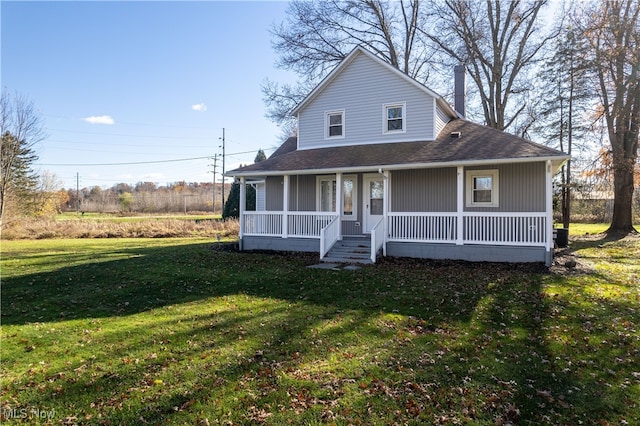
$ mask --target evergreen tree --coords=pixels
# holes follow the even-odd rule
[[[222,216],[223,219],[232,218],[239,218],[240,214],[239,208],[240,192],[240,181],[236,179],[232,185],[226,202],[224,208]],[[256,211],[256,193],[255,188],[251,185],[246,185],[246,210],[251,211]],[[263,150],[259,148],[254,161],[255,163],[266,160],[266,156]]]
[[[224,209],[222,217],[223,219],[234,218],[239,218],[240,182],[241,181],[237,180],[232,184]],[[255,188],[251,185],[246,185],[246,209],[250,211],[255,211],[256,207],[256,195]]]
[[[5,132],[1,137],[0,158],[1,169],[0,176],[0,224],[8,202],[13,202],[22,211],[26,211],[30,210],[28,205],[36,188],[38,181],[38,177],[32,170],[30,165],[38,159],[34,151],[28,145],[24,140],[20,140],[9,132]]]
[[[588,102],[593,99],[593,93],[588,80],[587,69],[584,65],[585,42],[573,28],[565,28],[554,42],[553,55],[545,63],[539,79],[545,84],[541,94],[542,104],[537,129],[550,145],[572,156],[574,141],[582,141],[588,129],[586,113],[589,106]],[[561,168],[560,203],[563,227],[568,229],[570,221],[571,189],[572,184],[571,175],[571,159]]]
[[[0,98],[0,133],[1,137],[0,160],[0,227],[9,201],[22,213],[27,213],[33,210],[33,194],[38,184],[38,177],[33,171],[31,166],[38,158],[33,149],[36,143],[40,142],[45,136],[42,119],[32,102],[19,95],[12,96],[4,89]]]
[[[262,149],[259,149],[254,160],[255,164],[256,163],[263,161],[267,159],[266,155]]]

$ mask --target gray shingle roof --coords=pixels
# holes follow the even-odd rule
[[[446,125],[435,140],[425,141],[355,145],[305,150],[297,150],[297,139],[293,137],[284,142],[267,160],[234,170],[226,174],[233,176],[271,174],[282,172],[313,173],[324,170],[333,171],[344,169],[348,170],[388,168],[405,168],[414,165],[422,167],[443,164],[451,165],[456,163],[469,164],[476,162],[480,163],[494,160],[503,162],[504,160],[525,161],[545,158],[556,160],[558,164],[569,157],[562,152],[507,133],[461,119],[454,119]],[[453,132],[460,132],[460,137],[451,137]]]

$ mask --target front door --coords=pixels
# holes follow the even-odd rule
[[[383,216],[384,196],[384,188],[382,175],[373,175],[371,176],[364,176],[364,195],[363,200],[364,208],[363,223],[364,221],[363,232],[366,233],[370,233],[372,229]]]

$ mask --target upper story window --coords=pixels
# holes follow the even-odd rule
[[[499,175],[498,170],[468,170],[466,177],[466,203],[467,207],[499,207],[499,192],[498,188],[499,180]]]
[[[406,103],[399,103],[397,104],[387,104],[383,106],[383,133],[404,132],[406,131]]]
[[[345,119],[344,109],[339,111],[333,111],[325,113],[325,138],[344,138],[344,117]]]

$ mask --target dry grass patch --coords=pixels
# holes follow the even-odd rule
[[[197,218],[143,218],[115,218],[111,219],[97,218],[82,218],[71,220],[47,219],[25,219],[13,222],[6,228],[2,230],[2,238],[6,240],[25,239],[75,238],[177,238],[188,237],[237,238],[239,227],[238,220],[205,219]]]

